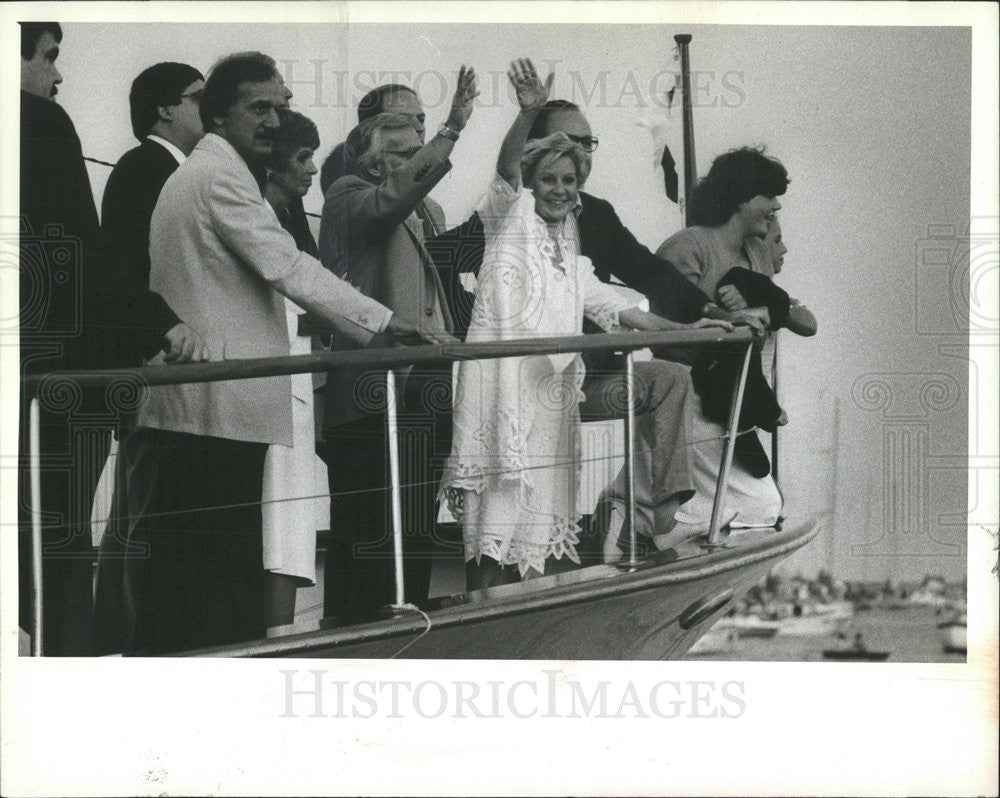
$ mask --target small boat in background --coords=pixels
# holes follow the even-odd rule
[[[841,661],[883,661],[887,660],[891,652],[885,651],[873,651],[863,650],[859,651],[854,649],[849,648],[847,649],[824,649],[822,653],[825,659]]]
[[[723,618],[715,625],[714,629],[727,629],[735,631],[740,638],[772,638],[778,633],[780,627],[777,622],[764,620],[755,615],[747,615],[741,616],[737,615]]]
[[[952,618],[937,625],[942,641],[942,646],[945,653],[958,654],[967,654],[967,616],[965,611],[957,611]]]
[[[855,635],[853,644],[848,648],[824,649],[822,653],[824,659],[840,661],[886,661],[892,652],[888,651],[878,651],[868,649],[863,642],[861,633],[859,632]]]

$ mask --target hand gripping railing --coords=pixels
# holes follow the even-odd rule
[[[635,449],[635,420],[633,352],[650,347],[680,349],[739,344],[747,345],[742,369],[732,401],[706,547],[720,546],[720,521],[750,354],[755,335],[748,329],[725,332],[710,328],[664,332],[636,332],[537,338],[498,342],[463,343],[315,353],[307,355],[156,366],[116,370],[61,372],[23,377],[25,394],[31,396],[29,412],[29,448],[32,530],[32,582],[33,618],[31,655],[42,655],[41,492],[39,408],[38,392],[50,381],[70,379],[82,389],[106,387],[120,381],[146,387],[331,371],[356,366],[387,370],[386,414],[390,453],[390,485],[395,571],[395,610],[404,609],[404,596],[401,503],[395,399],[395,369],[414,365],[509,357],[611,350],[624,353],[627,407],[624,444],[627,521],[629,529],[629,556],[623,567],[631,570],[638,566],[633,456]]]

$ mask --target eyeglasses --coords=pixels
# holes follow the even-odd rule
[[[578,144],[587,152],[592,153],[597,149],[599,142],[598,138],[595,136],[579,136],[570,134],[566,134],[571,140]]]
[[[180,100],[187,99],[185,98],[191,99],[194,104],[199,104],[203,94],[203,90],[199,90],[186,94],[180,94]]]

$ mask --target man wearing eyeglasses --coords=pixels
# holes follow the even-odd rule
[[[150,258],[149,253],[150,220],[165,181],[187,157],[204,134],[198,107],[204,80],[200,71],[186,64],[166,62],[153,65],[138,75],[132,84],[129,100],[132,129],[140,144],[122,156],[109,177],[102,200],[101,227],[108,258],[109,282],[116,287],[121,299],[132,298],[127,304],[129,316],[122,332],[122,366],[134,366],[166,347],[168,361],[203,360],[205,348],[197,335],[181,321],[159,295],[149,291]]]
[[[118,325],[116,366],[135,367],[164,349],[168,363],[207,359],[203,339],[177,316],[161,296],[149,290],[150,260],[149,252],[150,220],[164,184],[204,135],[198,108],[205,77],[195,68],[183,63],[163,62],[144,69],[132,83],[129,98],[131,128],[140,145],[123,154],[114,168],[103,191],[101,231],[105,247],[104,282],[112,293],[112,315]],[[125,651],[132,621],[128,616],[132,601],[124,594],[123,571],[127,525],[124,469],[114,470],[115,492],[108,509],[97,514],[110,519],[100,543],[95,599],[95,653],[100,655]],[[109,458],[107,469],[117,462],[117,458]]]

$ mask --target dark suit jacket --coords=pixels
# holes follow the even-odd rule
[[[102,202],[102,233],[107,254],[105,270],[109,293],[108,297],[121,337],[122,346],[119,354],[123,365],[139,365],[142,359],[152,357],[161,349],[164,333],[181,321],[162,298],[149,290],[150,263],[149,248],[150,220],[163,186],[178,165],[173,155],[158,143],[147,139],[121,157],[108,179]]]
[[[93,331],[102,329],[96,314],[100,307],[96,270],[101,261],[99,223],[79,138],[66,111],[56,103],[21,90],[20,173],[20,347],[22,370],[29,373],[103,365],[98,359],[103,348],[93,342]]]

